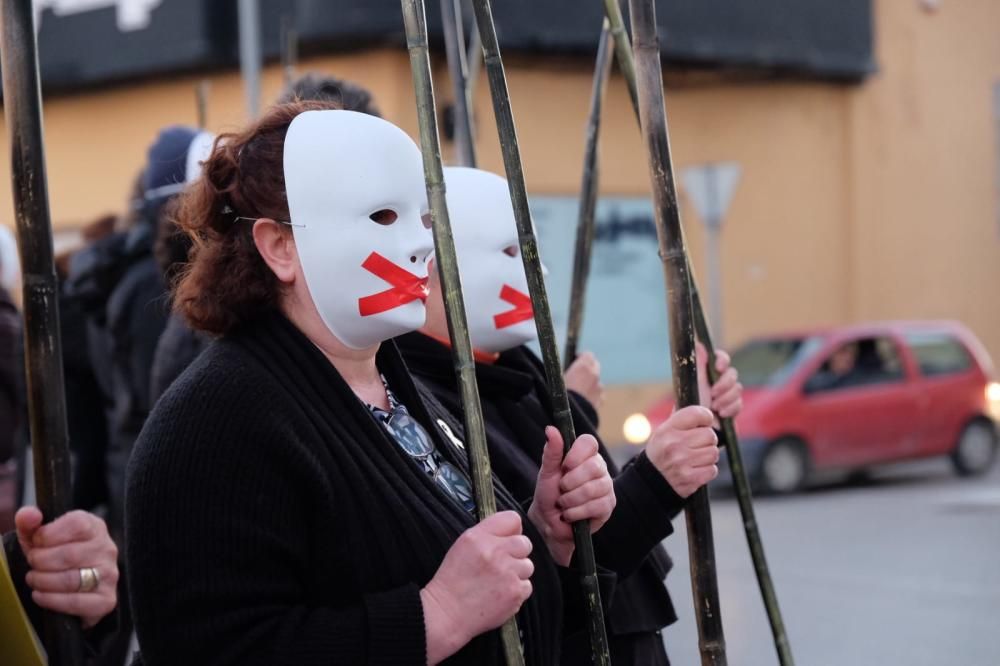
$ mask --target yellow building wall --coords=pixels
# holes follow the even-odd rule
[[[759,332],[870,319],[934,317],[959,318],[971,326],[995,357],[1000,357],[1000,310],[992,294],[1000,282],[1000,218],[997,187],[998,136],[992,105],[993,85],[1000,80],[1000,3],[990,0],[945,1],[937,12],[926,12],[919,3],[875,0],[878,73],[859,85],[806,82],[715,83],[666,89],[675,167],[713,161],[739,161],[744,172],[726,218],[722,244],[725,331],[730,344]],[[130,184],[158,128],[171,123],[195,123],[194,89],[201,77],[179,77],[45,99],[45,121],[52,216],[58,229],[73,229],[106,212],[122,210]],[[529,188],[534,194],[572,194],[578,191],[592,71],[590,59],[510,59],[507,70]],[[386,116],[416,137],[417,131],[408,58],[401,48],[308,59],[299,69],[329,72],[370,86]],[[650,187],[645,157],[623,82],[616,74],[608,91],[602,142],[602,190],[604,194],[644,195]],[[209,74],[208,130],[236,129],[246,118],[238,72]],[[663,393],[664,385],[612,388],[603,412],[604,435],[618,442],[622,419]],[[503,170],[485,77],[476,95],[477,144],[482,168]],[[704,240],[700,220],[682,192],[681,205],[696,271],[703,273]],[[265,69],[263,100],[274,100],[282,86],[278,66]],[[442,62],[435,62],[440,103],[452,97]],[[9,187],[0,187],[0,221],[13,220]],[[9,183],[8,162],[0,162],[0,183]]]

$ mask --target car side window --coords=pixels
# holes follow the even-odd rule
[[[908,334],[905,338],[917,361],[921,374],[928,377],[962,373],[972,368],[972,359],[963,344],[948,333],[927,333],[921,332]]]
[[[899,381],[904,378],[904,371],[899,351],[895,342],[889,338],[883,337],[858,339],[843,345],[833,352],[820,368],[805,384],[805,393],[814,394]]]

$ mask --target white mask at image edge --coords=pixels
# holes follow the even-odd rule
[[[502,352],[534,340],[537,336],[524,268],[518,242],[518,234],[507,182],[504,178],[486,171],[462,167],[449,167],[444,170],[448,209],[455,241],[471,340],[474,348],[491,353]]]
[[[421,155],[415,142],[399,128],[380,118],[341,109],[302,112],[290,125],[284,144],[284,175],[293,234],[309,292],[327,328],[341,342],[352,349],[363,349],[419,328],[424,324],[428,257],[433,249],[431,232],[423,222],[428,210]]]

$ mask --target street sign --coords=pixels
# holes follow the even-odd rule
[[[721,228],[723,217],[727,211],[741,175],[741,166],[734,162],[719,162],[687,167],[682,170],[682,178],[685,189],[702,221],[709,229],[716,230]]]

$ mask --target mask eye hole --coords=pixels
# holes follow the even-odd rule
[[[511,257],[517,257],[519,253],[519,247],[516,245],[510,245],[503,249],[503,253]]]
[[[394,223],[399,218],[396,212],[390,209],[382,209],[377,211],[376,211],[369,216],[371,220],[383,226],[388,226]]]

